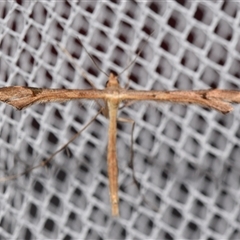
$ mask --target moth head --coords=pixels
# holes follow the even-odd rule
[[[118,77],[112,73],[110,73],[108,80],[106,83],[106,87],[108,88],[109,87],[119,87],[119,84]]]

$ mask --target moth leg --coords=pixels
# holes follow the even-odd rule
[[[133,142],[133,134],[135,125],[135,121],[129,118],[118,118],[117,121],[119,122],[128,123],[132,124],[131,135],[131,155],[130,159],[129,166],[132,170],[133,177],[133,181],[136,185],[139,192],[140,192],[141,188],[141,184],[140,183],[137,179],[135,175],[134,168],[134,159]],[[157,212],[159,211],[159,209],[151,203],[150,203],[146,197],[147,196],[142,195],[142,198],[145,203],[151,207],[151,209],[152,209]],[[133,101],[129,102],[132,103]]]
[[[102,109],[100,109],[96,115],[78,132],[67,142],[59,149],[49,157],[40,163],[34,166],[28,168],[23,172],[17,174],[4,177],[0,178],[0,183],[16,179],[32,171],[37,168],[47,166],[52,159],[60,152],[64,149],[72,142],[88,127],[97,117],[101,113]]]
[[[137,102],[133,100],[131,101],[124,102],[124,103],[120,108],[119,106],[119,110],[121,110],[126,107],[130,106],[135,103]]]
[[[118,122],[129,123],[132,125],[131,132],[131,152],[129,166],[132,170],[133,174],[133,180],[136,185],[139,191],[140,189],[140,184],[135,175],[134,168],[134,159],[133,142],[133,136],[135,125],[135,121],[129,118],[118,118],[117,120]]]

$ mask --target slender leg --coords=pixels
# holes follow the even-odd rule
[[[133,174],[133,180],[137,187],[140,193],[141,187],[140,183],[137,179],[135,175],[134,168],[134,158],[133,143],[133,134],[135,125],[135,121],[131,119],[125,118],[118,118],[117,120],[120,122],[128,123],[132,124],[131,137],[131,156],[129,166],[132,170]],[[143,201],[150,206],[151,206],[152,209],[156,211],[159,211],[159,209],[152,205],[147,199],[144,195],[142,195]]]
[[[98,112],[84,127],[78,132],[66,143],[59,149],[48,158],[42,162],[37,165],[30,167],[23,172],[15,175],[8,176],[1,178],[0,177],[0,182],[5,182],[11,180],[17,179],[17,178],[26,174],[37,168],[45,166],[60,152],[65,148],[72,142],[88,127],[97,117],[100,113],[101,113],[102,109],[98,111]]]
[[[135,101],[128,101],[124,103],[123,106],[119,107],[119,110],[121,110],[126,107],[130,106],[135,103],[137,102]]]
[[[118,118],[117,121],[125,123],[129,123],[132,124],[131,133],[131,150],[130,150],[131,152],[129,166],[132,170],[133,174],[133,179],[135,184],[137,185],[138,189],[140,189],[140,184],[137,180],[134,172],[134,158],[133,143],[134,143],[133,140],[133,136],[135,125],[135,121],[131,119],[127,118]]]

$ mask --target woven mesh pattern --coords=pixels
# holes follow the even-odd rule
[[[119,167],[120,218],[111,218],[106,161],[107,133],[108,121],[101,115],[45,168],[39,168],[15,180],[0,184],[0,239],[147,239],[224,239],[240,239],[240,123],[239,106],[235,106],[234,112],[226,115],[196,106],[138,103],[122,110],[118,116],[132,118],[136,123],[134,134],[134,171],[141,186],[140,192],[133,182],[132,171],[129,167],[131,125],[119,123],[117,144]],[[240,18],[239,3],[216,1],[118,1],[22,1],[0,1],[0,86],[16,85],[52,88],[90,88],[89,84],[70,62],[68,58],[60,48],[59,43],[67,49],[97,88],[103,88],[106,82],[106,76],[96,68],[80,43],[79,37],[100,68],[107,72],[121,72],[135,56],[140,48],[145,48],[131,68],[119,77],[122,87],[130,79],[130,88],[139,90],[188,89],[217,88],[240,89]],[[36,165],[52,154],[90,121],[97,113],[97,104],[75,101],[67,103],[55,103],[32,106],[20,112],[5,104],[0,104],[1,113],[0,118],[0,177],[23,172],[27,167]]]

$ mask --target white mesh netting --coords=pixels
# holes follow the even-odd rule
[[[196,106],[136,104],[120,111],[119,116],[135,119],[134,146],[135,174],[141,185],[140,192],[133,183],[131,169],[128,165],[130,157],[130,137],[131,127],[127,124],[118,124],[118,142],[120,218],[111,218],[106,161],[107,133],[108,121],[101,115],[66,149],[57,155],[47,167],[37,169],[17,179],[0,184],[0,239],[42,239],[46,238],[59,239],[164,239],[240,239],[240,123],[239,106],[235,106],[234,112],[226,115]],[[238,1],[127,1],[22,1],[0,1],[0,86],[20,85],[25,86],[55,88],[90,88],[89,84],[69,62],[68,58],[57,45],[58,42],[68,50],[98,88],[103,88],[106,81],[105,75],[96,69],[78,40],[78,36],[104,71],[120,72],[135,57],[138,50],[147,42],[142,53],[128,72],[120,77],[122,85],[126,84],[128,74],[131,80],[130,85],[131,89],[198,89],[215,88],[240,89],[240,14]],[[32,106],[20,112],[1,102],[0,128],[0,173],[2,177],[22,172],[30,166],[38,164],[53,153],[66,142],[90,120],[97,113],[97,106],[76,101],[62,104],[58,103]],[[152,36],[146,40],[153,30]]]

